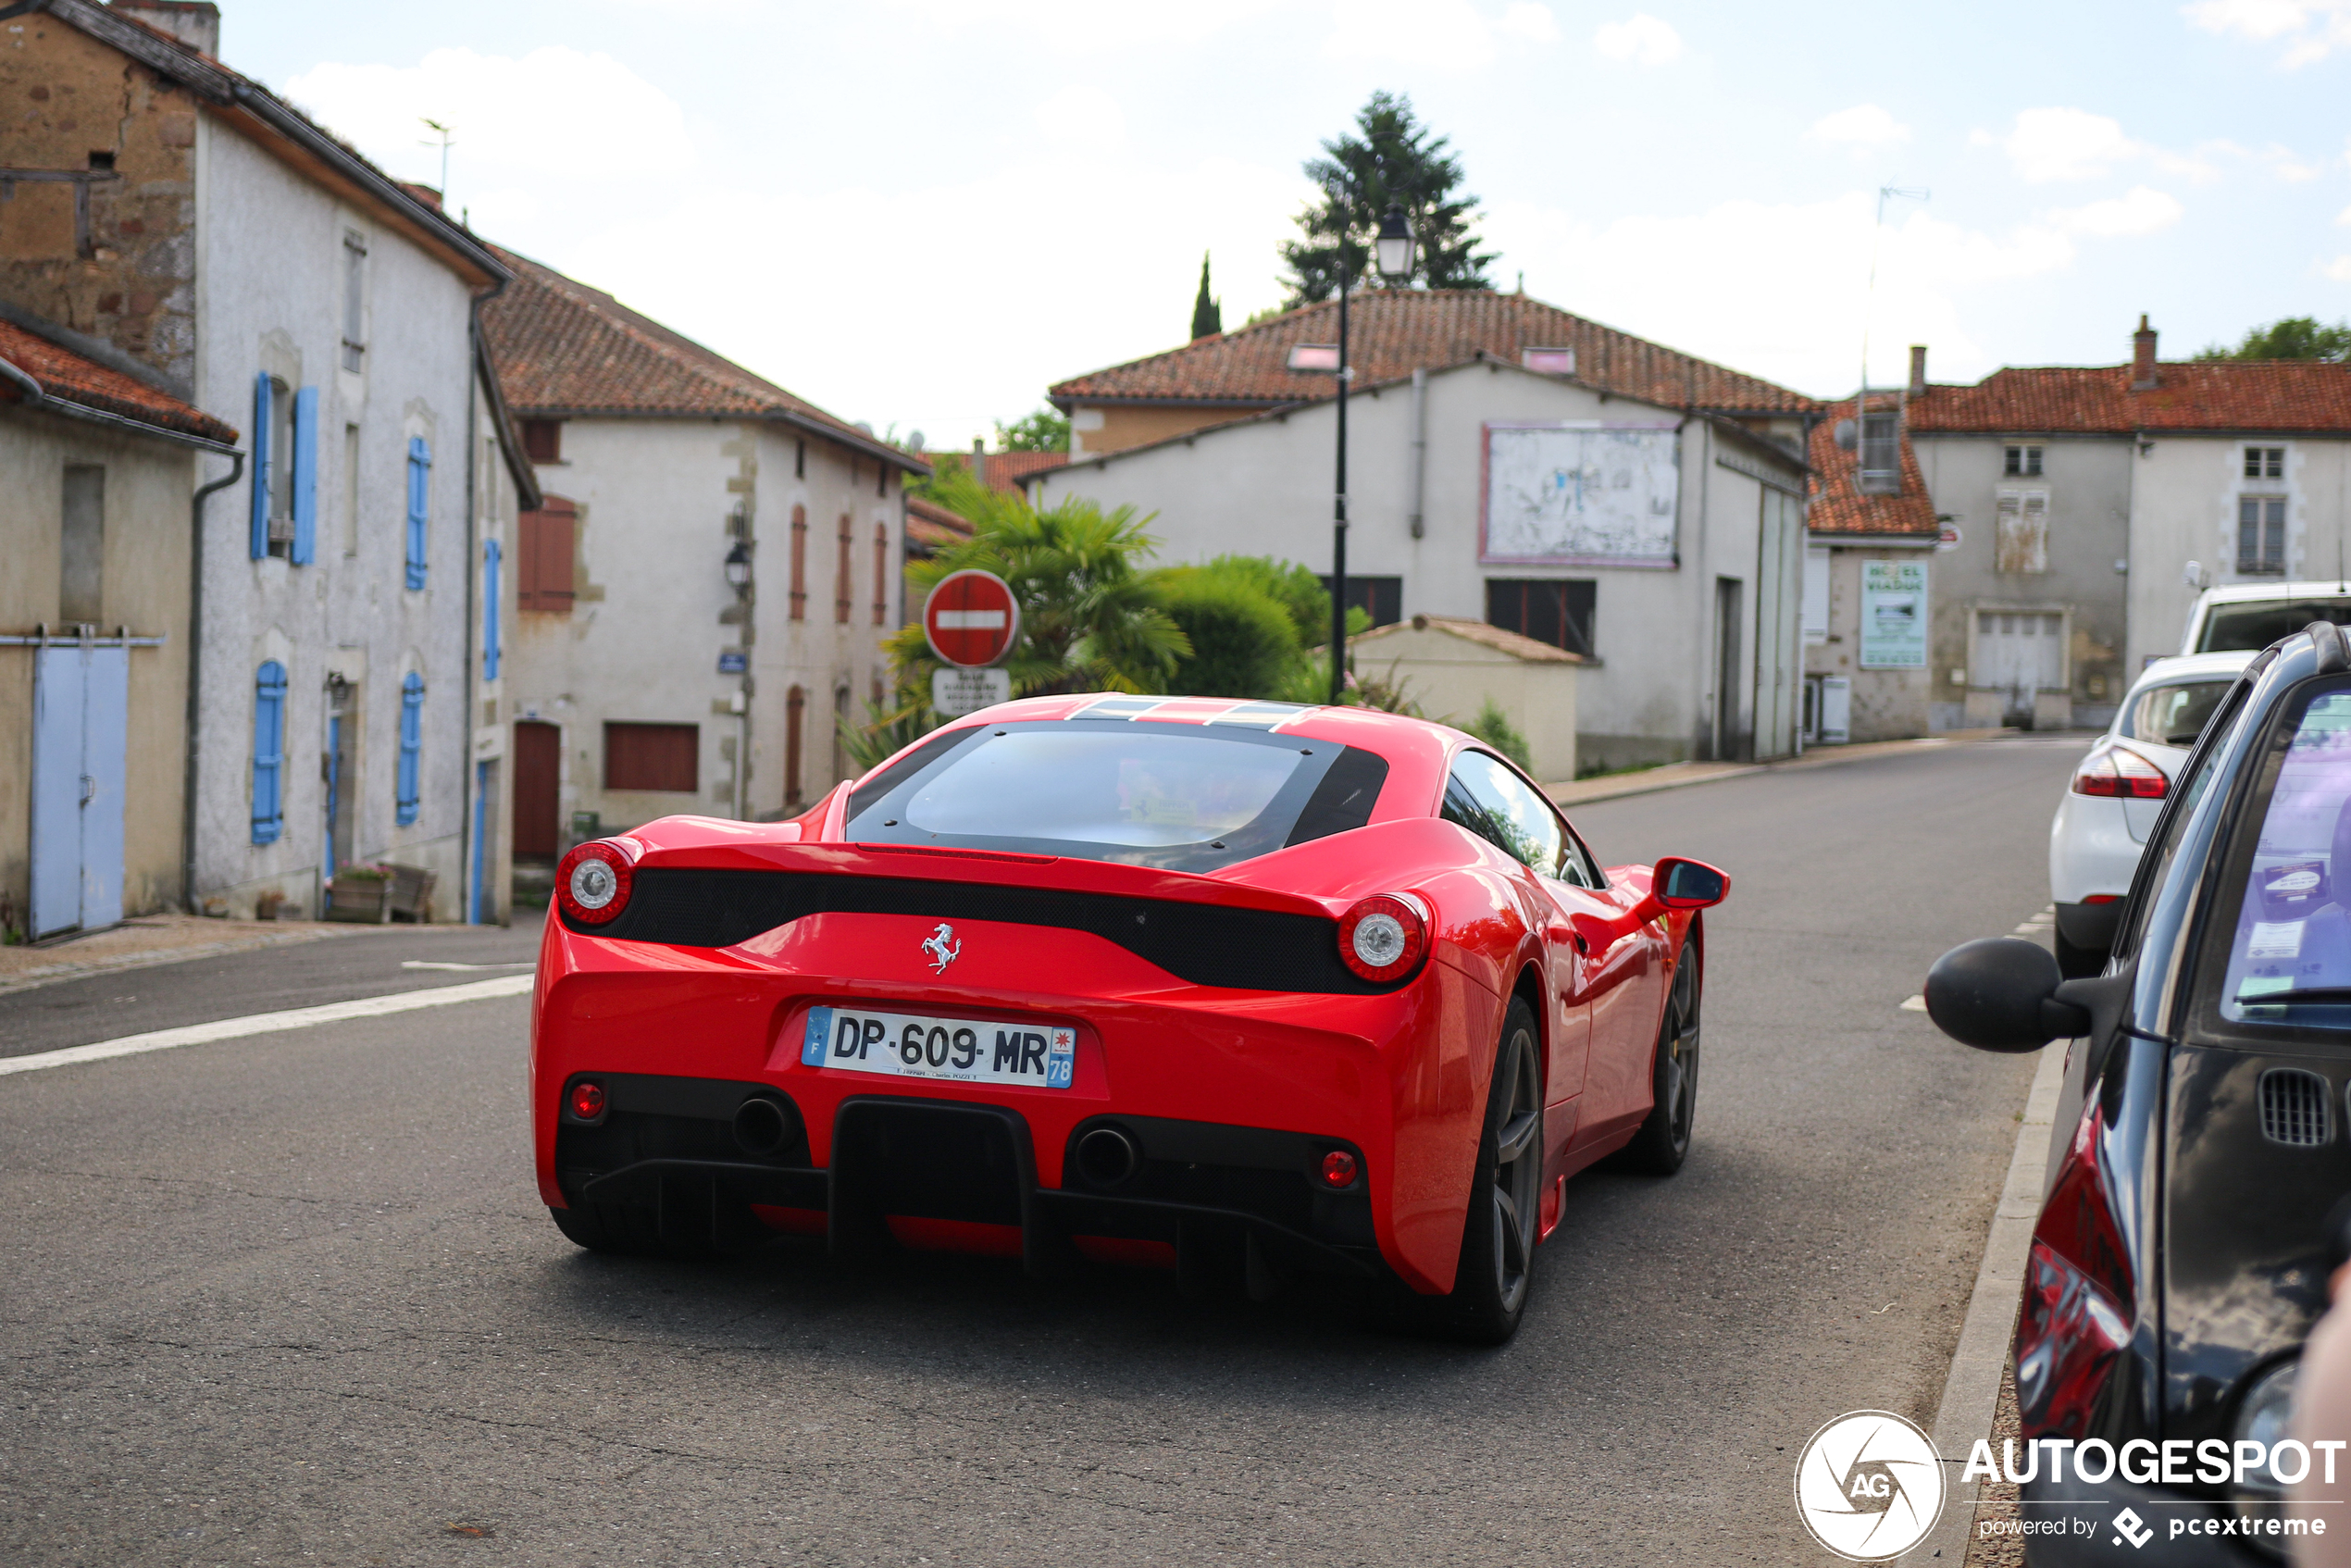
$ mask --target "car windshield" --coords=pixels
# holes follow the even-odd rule
[[[849,828],[852,840],[1054,853],[1188,870],[1211,868],[1365,823],[1387,771],[1386,760],[1358,748],[1248,728],[1082,720],[1011,723],[966,731],[886,784],[886,792],[859,793]]]
[[[2221,1016],[2233,1021],[2351,1030],[2351,691],[2334,691],[2312,698],[2297,721],[2278,762],[2275,786],[2267,803],[2239,911],[2220,1000]]]
[[[2195,652],[2260,650],[2320,620],[2351,626],[2351,597],[2320,600],[2274,601],[2212,604]]]
[[[2142,690],[2126,707],[2117,732],[2120,736],[2181,748],[2192,747],[2233,681],[2233,676],[2154,684]]]

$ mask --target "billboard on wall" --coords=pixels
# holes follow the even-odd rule
[[[1524,423],[1490,422],[1484,426],[1481,561],[1493,564],[1606,565],[1669,567],[1673,564],[1678,492],[1678,427],[1673,424]]]
[[[1862,562],[1863,578],[1859,663],[1865,668],[1924,668],[1926,659],[1928,570],[1924,562],[1873,560]]]

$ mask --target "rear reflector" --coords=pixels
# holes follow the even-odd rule
[[[582,1080],[573,1086],[570,1096],[570,1104],[575,1116],[583,1121],[594,1121],[603,1114],[606,1102],[605,1092],[600,1083],[591,1080]]]
[[[1088,1261],[1098,1263],[1174,1270],[1178,1266],[1178,1255],[1174,1245],[1163,1240],[1077,1235],[1069,1238],[1073,1248]]]
[[[1354,1154],[1343,1150],[1334,1150],[1325,1154],[1320,1165],[1321,1178],[1325,1186],[1334,1189],[1346,1188],[1353,1184],[1358,1173],[1358,1163]]]
[[[915,1250],[960,1252],[1011,1258],[1022,1257],[1024,1247],[1023,1232],[1018,1226],[961,1221],[919,1216],[886,1215],[885,1220],[890,1235],[900,1245]]]
[[[2116,747],[2091,755],[2075,774],[2071,786],[2073,792],[2100,797],[2162,799],[2169,784],[2163,773],[2153,765],[2127,749]]]

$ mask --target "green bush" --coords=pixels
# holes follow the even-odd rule
[[[1484,703],[1475,719],[1464,728],[1467,732],[1482,740],[1532,776],[1534,769],[1528,742],[1511,723],[1508,715],[1495,699],[1488,697]]]
[[[1263,590],[1256,573],[1233,569],[1229,559],[1204,566],[1174,568],[1158,575],[1156,582],[1163,608],[1188,639],[1192,652],[1177,661],[1167,689],[1176,694],[1244,698],[1273,698],[1283,694],[1300,653],[1294,624],[1286,607]]]

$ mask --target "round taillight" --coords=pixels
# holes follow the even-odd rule
[[[1320,1175],[1325,1186],[1336,1189],[1344,1188],[1354,1184],[1358,1172],[1358,1161],[1351,1152],[1342,1150],[1334,1150],[1325,1154],[1320,1165]]]
[[[563,914],[572,921],[591,926],[605,925],[618,916],[628,902],[633,879],[629,857],[619,846],[604,840],[577,845],[564,859],[557,869],[556,890]]]
[[[1366,980],[1381,982],[1402,978],[1419,964],[1427,947],[1427,918],[1424,907],[1413,894],[1379,894],[1359,901],[1340,919],[1338,934],[1341,957],[1350,970]]]
[[[594,1121],[602,1115],[606,1104],[606,1094],[602,1085],[592,1080],[582,1080],[573,1086],[570,1095],[570,1105],[575,1116],[583,1121]]]

